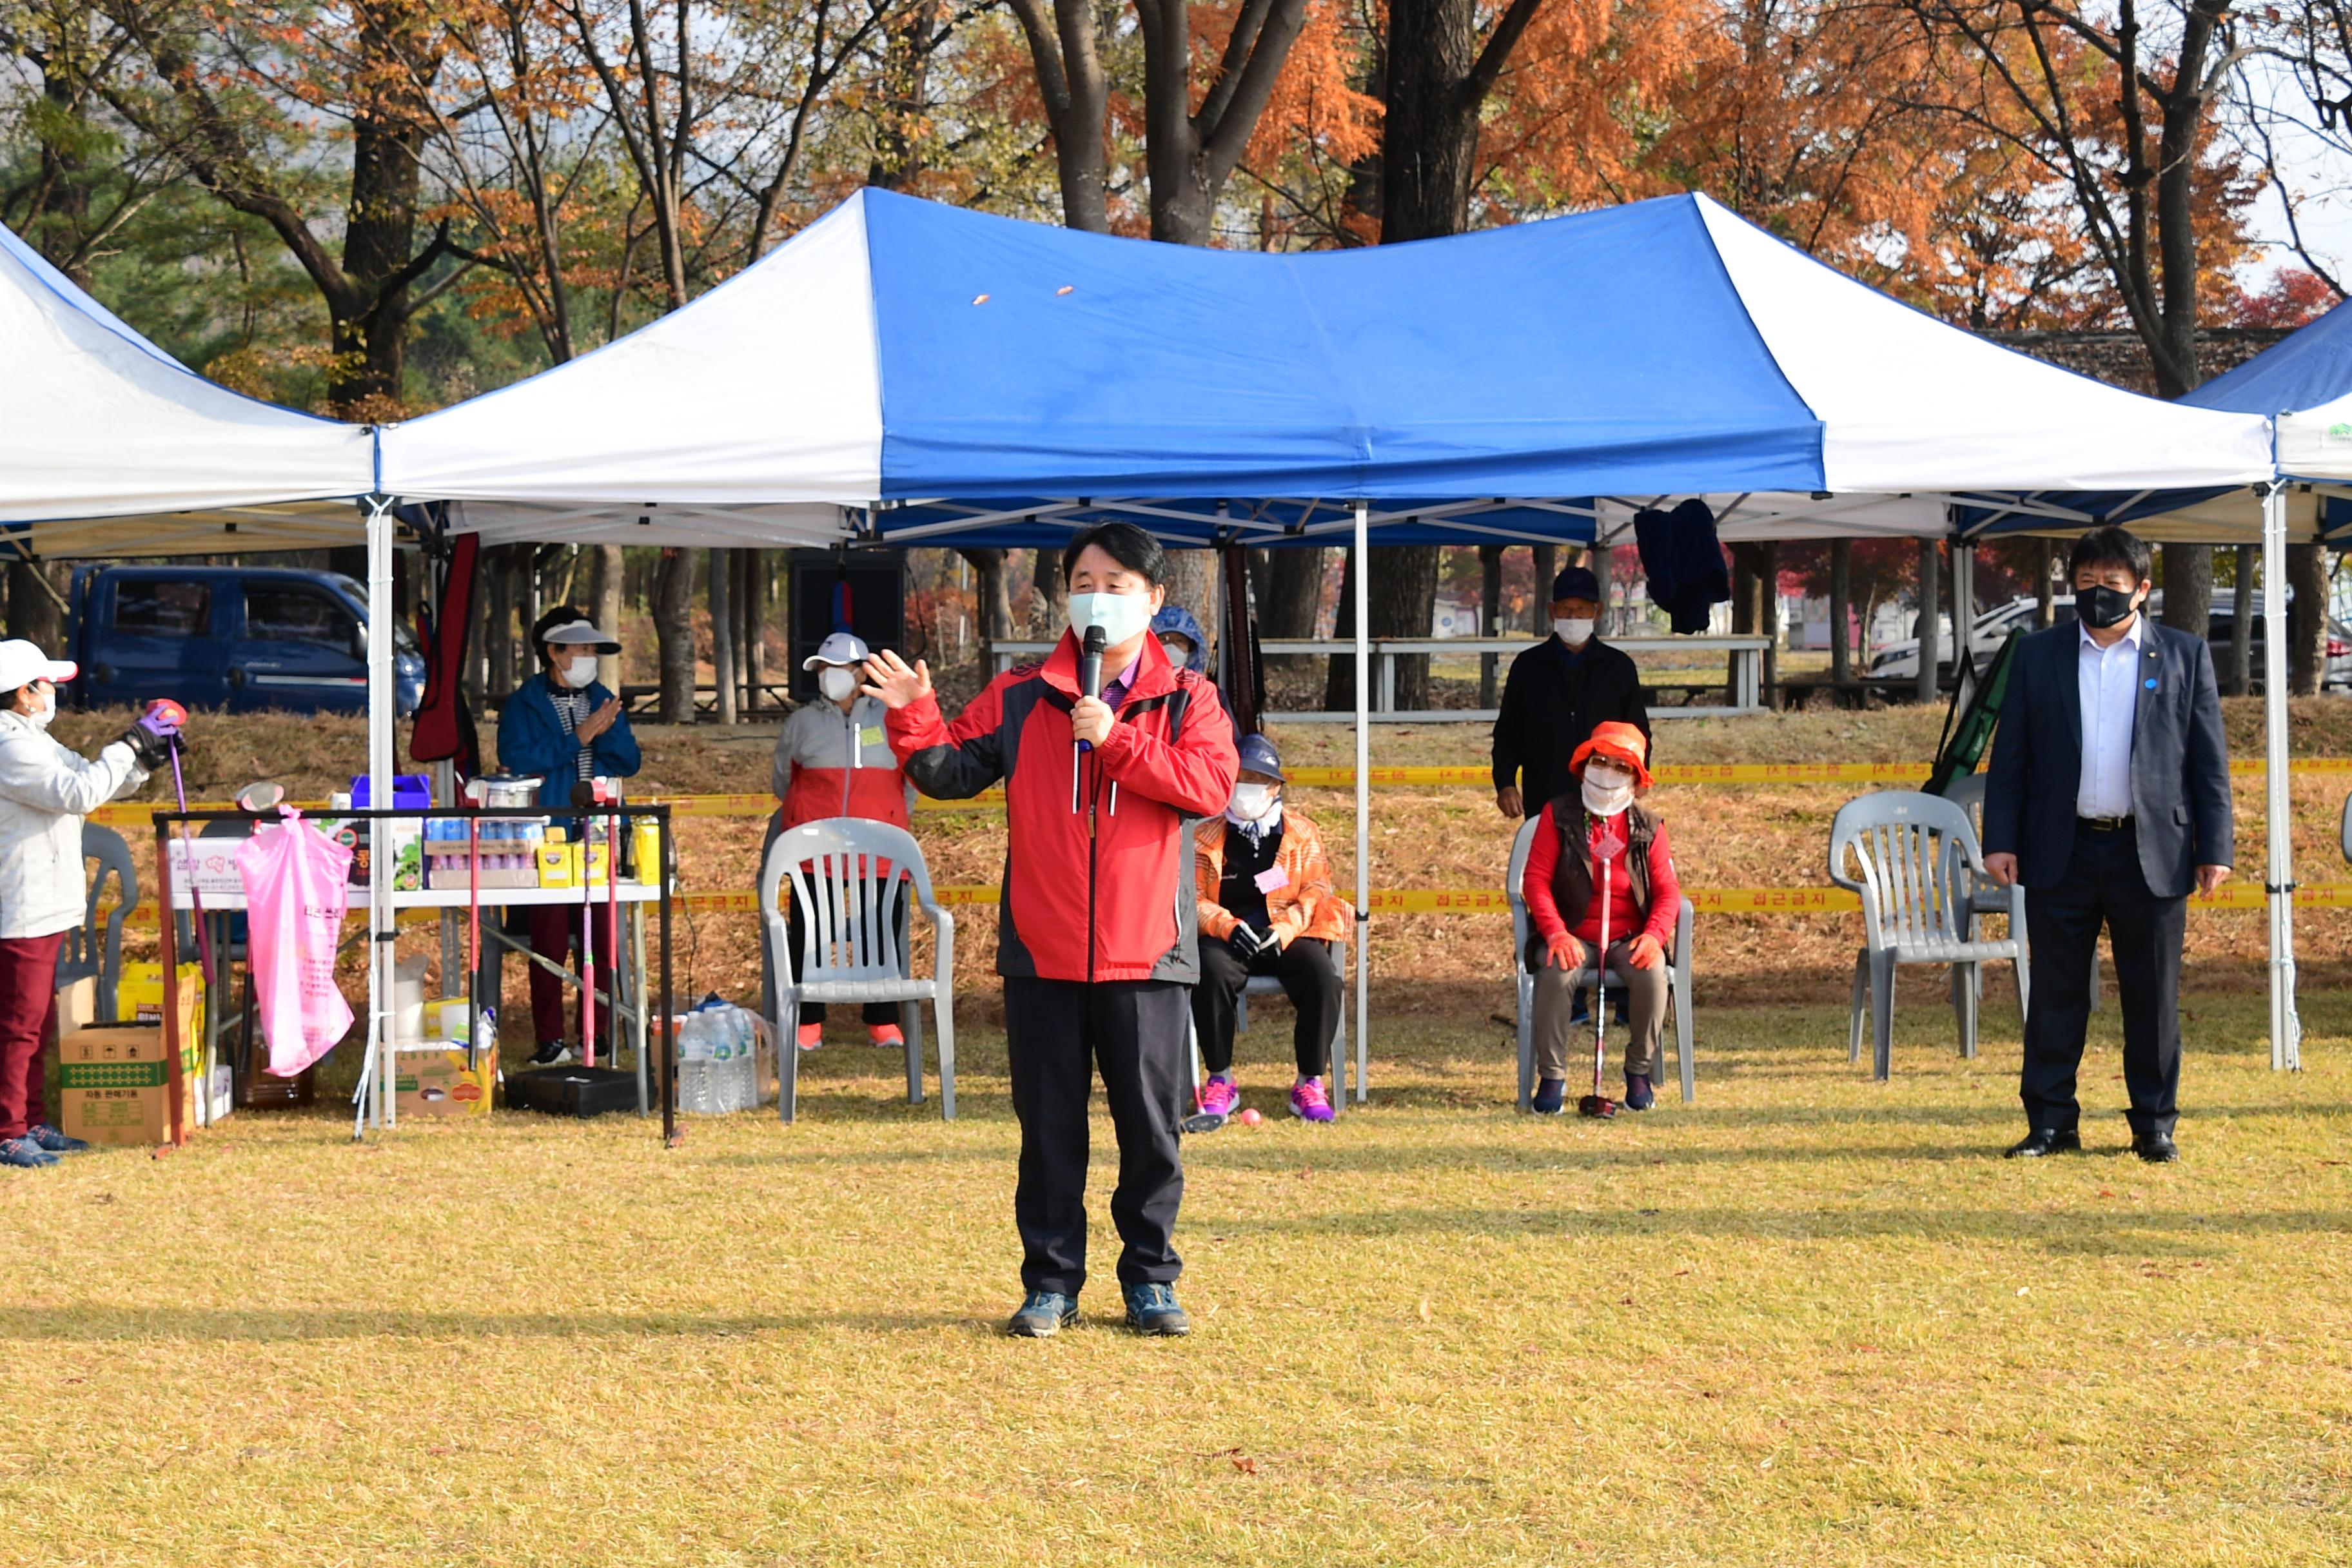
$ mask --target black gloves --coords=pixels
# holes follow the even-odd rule
[[[161,733],[142,721],[134,724],[120,737],[122,743],[129,745],[141,766],[152,772],[168,764],[174,736]]]
[[[1246,923],[1239,923],[1228,936],[1226,941],[1245,962],[1252,959],[1275,944],[1270,933],[1260,932]]]

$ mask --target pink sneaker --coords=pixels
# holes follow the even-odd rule
[[[1290,1111],[1295,1116],[1308,1122],[1329,1122],[1335,1120],[1335,1114],[1320,1079],[1305,1080],[1295,1086],[1290,1096]]]
[[[1223,1118],[1232,1116],[1239,1107],[1238,1086],[1228,1077],[1212,1076],[1200,1091],[1200,1111],[1203,1115]]]
[[[804,1023],[798,1026],[796,1037],[797,1048],[805,1051],[822,1047],[824,1037],[824,1025],[817,1023]]]

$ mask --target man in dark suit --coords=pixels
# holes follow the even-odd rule
[[[2025,1025],[2021,1092],[2030,1132],[2006,1152],[2019,1158],[2080,1150],[2076,1079],[2087,1026],[2091,967],[2102,923],[2111,937],[2124,1030],[2124,1066],[2134,1152],[2148,1163],[2172,1162],[2180,1046],[2178,994],[2188,893],[2210,894],[2230,873],[2234,832],[2223,729],[2210,648],[2201,637],[2155,624],[2143,613],[2153,564],[2148,545],[2119,527],[2099,527],[2080,536],[2070,559],[2077,620],[2026,637],[2011,668],[1987,783],[1983,849],[1992,877],[2023,884],[2033,994]]]

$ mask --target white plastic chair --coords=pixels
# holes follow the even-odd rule
[[[1993,884],[1978,888],[1971,898],[1969,908],[1971,915],[2003,914],[2011,918],[2011,934],[2019,942],[2021,954],[2031,952],[2022,899],[2011,900],[2009,890]],[[1944,792],[1944,797],[1961,806],[1968,814],[1969,824],[1981,844],[1986,775],[1973,773],[1956,781]],[[2092,1011],[2102,1008],[2097,952],[2094,944],[2090,963],[2089,995]],[[1982,987],[1980,972],[1976,984],[1976,996],[1981,1001]],[[1971,940],[1976,936],[1973,921],[1969,933]]]
[[[893,825],[860,818],[835,818],[803,824],[782,834],[769,848],[759,884],[767,942],[777,980],[774,1015],[769,1019],[781,1058],[780,1120],[789,1123],[796,1117],[797,1077],[796,1020],[801,1004],[901,1003],[908,1104],[923,1100],[921,1001],[929,1000],[936,1015],[942,1119],[952,1119],[954,1112],[953,918],[936,900],[926,863],[912,836]],[[911,975],[909,953],[901,948],[902,903],[910,892],[936,932],[934,972],[928,979]],[[804,916],[799,965],[788,962],[789,931],[778,896],[787,876]]]
[[[1976,1055],[1979,964],[2004,960],[2013,964],[2022,1008],[2030,1005],[2028,967],[2023,946],[2023,889],[1991,884],[1967,811],[1950,799],[1920,793],[1889,791],[1862,795],[1842,806],[1832,822],[1828,867],[1832,882],[1861,896],[1866,941],[1856,960],[1850,1019],[1850,1059],[1859,1060],[1865,994],[1870,1004],[1875,1079],[1890,1078],[1894,981],[1899,964],[1948,963],[1955,968],[1954,1001],[1963,1057]],[[1976,898],[1986,888],[2005,895],[2012,922],[2011,937],[1994,942],[1975,938]]]
[[[1528,819],[1515,836],[1507,875],[1507,889],[1513,925],[1513,963],[1516,984],[1516,1026],[1519,1068],[1518,1101],[1521,1110],[1529,1108],[1535,1089],[1534,1019],[1535,974],[1527,965],[1532,929],[1521,890],[1533,835],[1542,826],[1540,816]],[[1695,1103],[1695,1067],[1692,1007],[1692,966],[1694,905],[1683,897],[1678,909],[1669,969],[1669,1005],[1674,1022],[1682,1101]],[[1577,986],[1598,985],[1597,966],[1589,964],[1570,977]],[[1605,1005],[1605,997],[1596,992],[1593,1005]]]

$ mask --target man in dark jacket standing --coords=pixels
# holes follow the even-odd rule
[[[1983,844],[1987,868],[1998,882],[2023,884],[2032,989],[2024,1030],[2021,1093],[2030,1130],[2007,1153],[2030,1158],[2081,1149],[2075,1080],[2086,1035],[2092,957],[2103,924],[2110,933],[2122,1015],[2125,1073],[2134,1152],[2148,1163],[2172,1162],[2180,1047],[2178,996],[2188,894],[2210,894],[2229,874],[2233,854],[2233,820],[2223,727],[2210,652],[2204,638],[2152,623],[2144,613],[2153,562],[2148,545],[2120,528],[2101,526],[2081,535],[2070,559],[2077,620],[2024,638],[2011,669],[1987,782]]]
[[[1003,978],[1012,1098],[1022,1131],[1014,1215],[1023,1243],[1024,1300],[1006,1327],[1014,1336],[1046,1337],[1075,1320],[1086,1270],[1089,1093],[1099,1070],[1120,1152],[1110,1213],[1124,1244],[1118,1268],[1129,1326],[1153,1336],[1190,1331],[1173,1288],[1182,1268],[1171,1238],[1184,1183],[1177,1141],[1185,1094],[1190,988],[1199,978],[1192,823],[1224,810],[1239,771],[1232,723],[1214,689],[1195,672],[1174,668],[1150,628],[1165,598],[1163,550],[1150,534],[1129,523],[1102,523],[1076,535],[1063,557],[1071,626],[1045,660],[996,677],[950,724],[942,716],[926,669],[884,649],[866,662],[865,692],[887,707],[887,737],[918,789],[936,798],[966,798],[1004,782],[1009,842],[1000,914],[997,968]],[[1088,628],[1102,628],[1098,696],[1087,691],[1081,648]]]
[[[1572,566],[1559,573],[1552,586],[1550,611],[1554,635],[1516,657],[1508,673],[1492,740],[1493,775],[1498,808],[1507,817],[1536,816],[1549,802],[1575,789],[1570,761],[1600,722],[1632,722],[1648,738],[1650,728],[1636,667],[1630,656],[1600,641],[1594,634],[1601,597],[1597,578],[1587,567]]]

